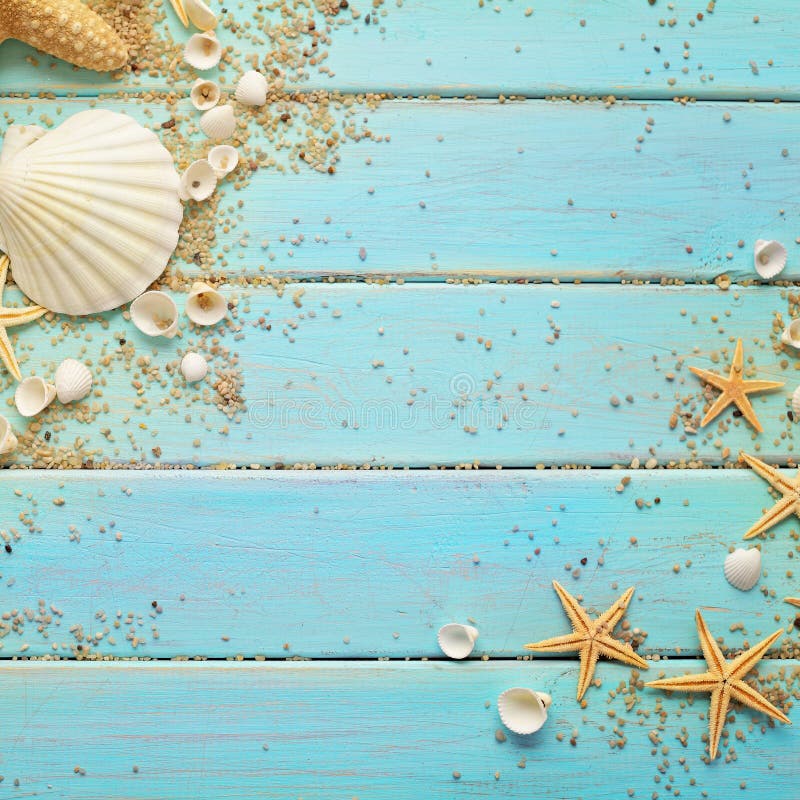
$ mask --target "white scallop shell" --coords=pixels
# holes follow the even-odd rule
[[[215,27],[217,23],[217,17],[205,3],[201,0],[182,0],[183,5],[186,15],[195,27],[202,31],[209,31]]]
[[[201,78],[196,80],[192,87],[190,94],[190,98],[193,105],[198,111],[206,111],[216,106],[219,101],[221,94],[219,86],[213,81]]]
[[[0,455],[4,455],[12,452],[16,449],[18,442],[11,425],[5,417],[0,416]]]
[[[54,381],[59,402],[66,404],[82,399],[88,395],[92,386],[92,375],[86,365],[75,359],[68,358],[63,361],[56,370]]]
[[[750,590],[759,580],[761,569],[761,552],[757,547],[746,550],[738,548],[726,557],[724,564],[724,575],[728,582],[737,589],[744,591]]]
[[[191,66],[202,71],[211,69],[219,64],[222,54],[222,46],[213,32],[209,31],[192,35],[185,46],[183,58]]]
[[[47,130],[35,125],[13,125],[8,127],[3,139],[3,146],[0,152],[0,164],[4,163],[9,160],[21,150],[22,150],[45,134]]]
[[[125,115],[93,108],[76,114],[0,164],[0,241],[12,264],[16,284],[33,302],[56,312],[81,315],[113,309],[131,300],[161,274],[177,243],[183,210],[178,198],[179,181],[170,155],[153,133]]]
[[[203,380],[208,372],[208,364],[203,356],[195,352],[187,352],[183,357],[181,361],[180,368],[181,372],[188,383],[194,383]]]
[[[440,628],[438,632],[438,642],[441,649],[449,658],[460,660],[469,656],[473,650],[479,634],[478,630],[473,626],[454,623],[449,623]]]
[[[178,327],[178,314],[176,305],[170,296],[160,291],[148,291],[136,298],[130,306],[131,319],[139,330],[149,336],[162,336],[168,338],[172,338],[176,335]]]
[[[181,178],[181,197],[186,199],[190,198],[199,202],[208,199],[215,190],[217,183],[217,179],[215,171],[207,159],[201,159],[194,162],[186,169]]]
[[[205,326],[214,325],[223,319],[227,313],[227,301],[223,295],[212,287],[202,282],[195,282],[190,291],[185,306],[185,311],[190,320],[198,325]]]
[[[239,159],[239,154],[235,147],[228,145],[217,145],[208,152],[207,158],[211,165],[218,179],[225,177],[237,167]]]
[[[776,277],[784,268],[787,260],[787,252],[785,247],[781,243],[774,240],[759,240],[756,241],[754,249],[754,261],[755,269],[762,278],[769,279]]]
[[[543,726],[547,718],[547,710],[551,703],[551,698],[549,694],[522,687],[514,687],[503,692],[498,698],[497,705],[499,714],[504,725],[510,730],[517,734],[528,735],[536,732]]]
[[[232,136],[236,128],[236,121],[233,106],[227,105],[217,106],[205,112],[200,119],[200,126],[207,137],[213,140],[221,140],[226,139]]]
[[[257,71],[253,70],[249,70],[242,75],[237,84],[235,91],[235,99],[244,105],[251,106],[260,106],[265,104],[267,92],[267,81],[264,75]]]
[[[38,376],[26,378],[18,384],[14,397],[15,404],[20,414],[25,417],[32,417],[38,414],[52,402],[56,395],[56,390],[54,386]]]
[[[791,403],[792,410],[795,417],[795,421],[800,422],[800,385],[794,391],[792,396]]]
[[[795,318],[785,328],[781,335],[781,341],[785,344],[800,350],[800,318]]]

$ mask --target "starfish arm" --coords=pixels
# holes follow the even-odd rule
[[[4,327],[11,327],[31,322],[37,319],[47,312],[47,309],[37,305],[18,308],[7,308],[0,306],[0,324]]]
[[[744,535],[743,539],[751,539],[765,532],[780,522],[798,511],[798,501],[797,497],[785,496],[779,500],[769,509],[764,514],[757,522],[752,525]]]
[[[773,634],[738,656],[729,664],[729,669],[730,673],[733,677],[741,679],[751,671],[773,643],[784,634],[784,629],[777,629]]]
[[[696,623],[701,646],[704,657],[711,671],[721,677],[726,666],[726,661],[720,649],[707,626],[699,610],[696,610]]]
[[[624,615],[635,590],[635,587],[630,587],[610,608],[596,619],[594,624],[596,628],[606,627],[610,634]]]
[[[586,647],[580,651],[580,672],[577,689],[576,698],[579,702],[582,699],[593,677],[599,655],[599,651],[594,641],[589,640]]]
[[[729,386],[729,379],[716,373],[703,369],[691,366],[688,369],[703,382],[715,387],[721,391],[723,391]]]
[[[720,677],[713,672],[708,671],[703,673],[692,674],[670,678],[665,678],[645,683],[645,686],[652,688],[658,688],[670,691],[699,692],[710,692],[714,690],[720,682]]]
[[[600,636],[595,640],[599,647],[601,654],[608,658],[645,669],[649,668],[648,663],[640,656],[636,653],[628,643],[619,641],[607,635]]]
[[[760,712],[786,724],[791,724],[791,720],[781,711],[764,698],[760,693],[743,681],[737,680],[731,684],[730,694],[733,699],[738,702],[752,709]]]
[[[587,632],[591,629],[592,624],[586,612],[580,606],[576,599],[565,590],[557,581],[553,580],[553,586],[572,625],[575,631]]]
[[[583,633],[573,632],[573,633],[551,638],[537,642],[531,643],[524,645],[525,649],[544,652],[565,652],[578,650],[583,646],[586,641],[586,637]]]
[[[740,452],[739,456],[749,467],[774,488],[784,493],[794,493],[796,488],[792,480],[784,476],[776,467],[769,465],[757,458],[744,452]]]
[[[6,329],[0,324],[0,357],[9,373],[19,382],[21,379],[21,372],[10,341]]]
[[[705,414],[700,424],[702,428],[717,417],[723,410],[729,406],[732,401],[731,396],[725,391],[723,391]]]
[[[785,599],[784,597],[784,602],[791,604],[795,606],[800,607],[800,597],[786,597]]]
[[[743,381],[743,391],[748,394],[756,392],[771,391],[782,387],[786,384],[782,382],[762,380],[756,379],[756,380]]]
[[[0,258],[0,290],[5,287],[7,272],[10,264],[10,260],[7,255],[3,254]]]
[[[730,700],[730,685],[726,683],[718,685],[711,695],[708,717],[709,721],[709,754],[712,761],[717,757],[720,737],[725,724]]]
[[[733,400],[743,416],[758,433],[763,433],[763,428],[760,423],[749,399],[745,393],[742,393]]]
[[[738,338],[735,348],[734,354],[731,365],[731,375],[737,373],[741,375],[743,371],[743,349],[742,340]]]

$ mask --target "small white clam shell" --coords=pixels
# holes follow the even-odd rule
[[[204,201],[213,194],[217,184],[217,179],[215,171],[207,159],[200,159],[190,164],[181,177],[181,196],[198,201]]]
[[[195,27],[202,31],[210,31],[217,25],[217,17],[205,3],[201,0],[182,0],[183,6],[187,17]]]
[[[795,421],[800,422],[800,385],[794,391],[792,396],[791,403],[792,410],[794,414]]]
[[[195,108],[200,111],[206,111],[216,106],[219,101],[221,95],[219,86],[213,81],[201,78],[196,80],[192,87],[190,94],[191,101]]]
[[[440,628],[438,632],[438,642],[441,649],[449,658],[460,660],[469,656],[473,650],[479,634],[478,630],[473,626],[454,623],[449,623]]]
[[[138,297],[131,303],[130,310],[131,319],[139,330],[149,336],[163,336],[167,338],[172,338],[176,335],[178,327],[178,314],[176,305],[170,296],[160,291],[148,291]]]
[[[784,268],[787,260],[787,252],[785,247],[781,243],[774,240],[759,240],[756,241],[754,249],[754,261],[755,269],[762,278],[769,279],[776,277]]]
[[[185,311],[190,320],[198,325],[205,326],[213,325],[221,321],[227,313],[227,301],[223,295],[214,288],[203,282],[195,282],[190,291],[185,306]]]
[[[254,70],[249,70],[242,75],[237,84],[235,91],[235,99],[244,105],[251,106],[260,106],[265,105],[268,85],[265,76],[259,72]]]
[[[232,105],[225,105],[217,106],[205,112],[200,119],[200,127],[207,137],[213,140],[223,140],[231,137],[236,129],[236,120]]]
[[[18,384],[14,397],[15,404],[20,414],[25,417],[32,417],[38,414],[52,402],[56,396],[55,386],[45,381],[42,377],[34,376],[26,378]]]
[[[207,158],[213,169],[218,179],[225,177],[237,167],[239,159],[239,154],[235,147],[228,145],[217,145],[208,152]]]
[[[781,335],[781,341],[785,344],[800,350],[800,318],[796,318],[787,325]]]
[[[517,734],[528,735],[536,732],[543,726],[547,718],[547,710],[551,703],[551,695],[541,692],[537,692],[529,688],[521,687],[514,687],[503,692],[498,698],[497,705],[502,722],[507,728]]]
[[[730,584],[741,591],[748,591],[758,582],[761,571],[761,551],[755,547],[747,550],[738,548],[726,557],[724,564],[724,576]]]
[[[208,372],[208,364],[205,358],[196,352],[187,352],[183,357],[181,361],[180,368],[181,372],[188,383],[194,383],[203,380]]]
[[[193,67],[201,71],[211,69],[219,63],[222,53],[222,47],[214,33],[209,31],[192,35],[184,48],[184,60]]]
[[[93,380],[90,370],[81,362],[75,359],[69,358],[63,361],[56,370],[54,381],[59,402],[66,404],[85,398],[91,390]]]
[[[0,455],[11,453],[17,448],[17,439],[10,424],[6,418],[0,415]]]

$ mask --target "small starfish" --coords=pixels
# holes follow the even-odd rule
[[[623,617],[634,591],[634,587],[629,588],[611,607],[596,619],[592,620],[574,597],[569,594],[557,581],[553,581],[553,586],[573,627],[573,633],[525,645],[526,649],[545,652],[556,652],[577,651],[580,655],[581,666],[577,690],[577,699],[581,700],[592,679],[599,655],[645,669],[649,668],[647,662],[635,653],[629,643],[619,641],[611,636],[616,625]]]
[[[715,418],[728,406],[733,403],[738,407],[742,414],[759,434],[763,429],[747,396],[750,393],[772,390],[782,387],[785,383],[781,382],[758,380],[743,380],[743,351],[741,338],[737,342],[728,378],[706,370],[690,366],[691,371],[703,381],[720,390],[721,394],[711,406],[701,422],[702,427]]]
[[[741,452],[740,457],[761,477],[783,496],[745,533],[744,538],[748,539],[753,538],[763,533],[793,513],[800,517],[800,472],[792,479],[785,477],[775,468],[748,454]]]
[[[785,599],[784,597],[784,602],[791,604],[795,606],[800,607],[800,597],[786,597]]]
[[[8,267],[10,262],[6,255],[0,255],[0,357],[7,369],[17,381],[21,380],[21,372],[7,332],[7,328],[33,321],[47,312],[45,308],[35,305],[18,308],[10,308],[2,305],[2,296],[4,291]]]
[[[781,628],[764,640],[738,656],[732,661],[727,662],[698,610],[696,614],[697,628],[703,654],[709,668],[707,672],[651,681],[644,685],[649,687],[691,692],[710,692],[709,723],[709,752],[711,760],[716,758],[731,699],[746,706],[787,724],[791,724],[789,718],[769,702],[758,692],[742,680],[754,667],[768,649],[785,632]]]

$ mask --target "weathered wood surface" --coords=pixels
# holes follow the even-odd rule
[[[699,606],[728,647],[739,647],[793,621],[796,611],[782,599],[798,592],[797,577],[790,577],[796,520],[782,524],[762,544],[763,579],[749,594],[734,589],[723,579],[723,561],[731,545],[746,546],[741,535],[771,501],[761,481],[749,471],[614,471],[568,472],[508,471],[497,473],[208,472],[0,473],[0,500],[13,553],[2,557],[3,590],[1,612],[33,613],[2,639],[1,656],[55,654],[72,657],[90,652],[118,656],[283,657],[293,655],[316,658],[441,657],[435,634],[443,623],[473,619],[481,634],[474,654],[510,657],[524,655],[523,644],[570,630],[551,583],[555,577],[599,614],[632,584],[637,590],[626,619],[647,637],[635,644],[642,655],[699,654],[693,611]],[[39,631],[41,601],[52,620]]]
[[[516,278],[607,281],[623,279],[709,281],[725,272],[737,280],[758,278],[753,267],[753,245],[758,238],[783,240],[789,247],[789,261],[781,279],[800,279],[800,261],[793,222],[798,216],[797,112],[793,105],[705,103],[687,107],[667,102],[616,105],[606,109],[601,103],[393,102],[363,112],[367,128],[392,141],[343,141],[336,175],[321,174],[302,163],[297,173],[261,168],[238,190],[228,181],[220,185],[213,264],[175,258],[175,267],[189,276],[210,268],[216,273],[294,277],[327,276],[381,276],[433,281],[473,276],[491,280]],[[104,100],[103,107],[125,111],[158,130],[171,150],[181,149],[184,164],[205,152],[203,147],[188,157],[161,124],[179,118],[178,130],[190,135],[199,117],[186,100],[175,106]],[[87,100],[49,102],[5,101],[8,121],[37,123],[43,117],[56,121],[86,107]],[[253,157],[256,147],[281,158],[256,121],[244,114],[250,135],[244,152]],[[360,114],[347,122],[362,127]],[[297,132],[287,128],[286,137],[297,139]],[[191,259],[195,251],[183,249],[184,258]]]
[[[574,697],[577,672],[574,664],[476,663],[465,664],[332,662],[290,664],[135,663],[71,664],[19,663],[3,666],[0,693],[2,792],[9,797],[37,795],[98,800],[205,797],[235,800],[267,798],[414,800],[423,797],[591,798],[595,800],[658,796],[705,797],[720,800],[740,795],[794,799],[799,725],[764,727],[760,715],[737,713],[721,759],[713,765],[703,763],[707,702],[703,697],[681,710],[685,698],[640,688],[633,703],[630,669],[604,663],[597,668],[602,688],[589,688],[587,710],[581,710]],[[514,685],[533,686],[554,696],[548,720],[537,735],[497,741],[494,733],[501,726],[495,704],[498,694]],[[761,662],[761,677],[798,670],[794,662]],[[662,666],[668,676],[694,670],[696,662],[677,661]],[[723,763],[731,749],[736,760]],[[663,720],[655,704],[663,703]]]
[[[369,26],[364,22],[368,4],[351,4],[361,15],[354,21],[352,12],[342,11],[335,17],[330,44],[319,48],[329,56],[321,62],[327,73],[308,66],[306,79],[294,82],[304,88],[334,89],[349,92],[390,92],[406,95],[435,94],[446,96],[515,94],[533,97],[574,94],[626,96],[649,99],[679,96],[744,99],[797,99],[800,76],[794,8],[777,0],[739,0],[735,3],[719,2],[710,14],[705,2],[612,3],[607,0],[543,0],[539,2],[468,2],[405,0],[402,4],[386,3]],[[0,91],[99,93],[107,90],[164,88],[170,81],[146,73],[121,80],[73,68],[11,41],[0,48]],[[251,40],[220,26],[220,41],[233,47],[232,66],[222,75],[230,82],[240,73],[238,67],[253,57],[270,67],[273,45],[256,27],[256,17],[275,24],[281,21],[281,11],[268,12],[260,0],[231,3],[211,2],[212,9],[227,8],[235,22],[251,21],[255,35]],[[165,0],[166,16],[157,29],[175,58],[189,36]],[[319,12],[307,12],[322,31],[325,21]],[[186,86],[192,75],[178,75],[178,86]]]
[[[113,462],[231,464],[445,466],[477,461],[486,466],[530,467],[540,463],[602,466],[632,461],[663,463],[736,461],[740,448],[783,463],[792,457],[795,426],[786,415],[797,375],[795,351],[775,351],[774,314],[789,315],[785,290],[777,288],[657,287],[485,285],[475,286],[310,284],[289,286],[280,299],[272,289],[240,289],[229,292],[238,309],[229,324],[199,335],[182,316],[179,336],[172,340],[147,338],[118,312],[86,325],[91,337],[61,333],[61,320],[15,328],[23,374],[50,375],[62,358],[80,356],[92,366],[99,389],[89,413],[55,404],[37,419],[37,464],[47,465],[49,452],[68,447],[96,466]],[[737,336],[743,339],[749,374],[786,382],[785,388],[753,399],[765,433],[758,435],[730,409],[704,429],[696,429],[706,405],[701,382],[687,370],[690,364],[726,373]],[[240,410],[230,421],[217,407],[216,381],[233,365],[242,373]],[[203,384],[188,388],[177,369],[181,355],[190,348],[211,355],[211,372]],[[7,405],[5,413],[20,434],[27,426],[11,404],[13,385],[0,392]],[[24,448],[5,463],[31,463]]]

